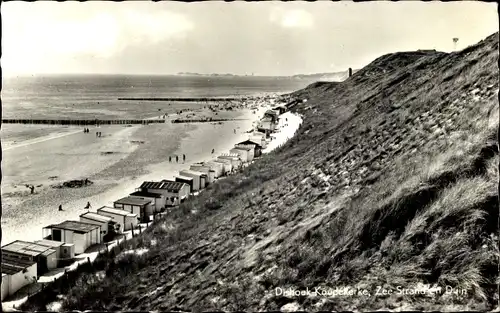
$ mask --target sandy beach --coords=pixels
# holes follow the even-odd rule
[[[182,169],[188,168],[191,163],[210,160],[221,153],[227,152],[237,142],[248,138],[248,133],[269,106],[265,105],[257,109],[239,109],[228,114],[232,117],[238,117],[238,120],[219,123],[170,123],[132,126],[131,125],[91,127],[89,133],[84,133],[82,127],[3,125],[2,134],[10,144],[3,148],[3,157],[2,202],[3,206],[2,223],[3,232],[2,245],[15,240],[36,240],[41,238],[42,227],[54,223],[58,223],[68,219],[78,219],[79,215],[85,212],[84,207],[88,200],[94,210],[104,205],[112,205],[113,201],[125,196],[132,192],[145,180],[171,179]],[[52,188],[66,181],[89,178],[94,184],[81,188]],[[26,184],[35,186],[35,191],[32,195]],[[186,164],[182,164],[182,154],[186,154]],[[95,137],[96,131],[102,132],[102,138]],[[180,156],[179,163],[175,163],[175,154]],[[173,156],[172,162],[167,161],[169,155]],[[58,211],[59,204],[63,206],[63,211]],[[37,130],[41,130],[38,136],[34,135]]]

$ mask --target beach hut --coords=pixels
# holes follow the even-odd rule
[[[233,167],[231,161],[226,159],[215,159],[211,161],[214,162],[221,164],[223,167],[223,175],[227,175],[232,172]]]
[[[2,256],[8,256],[16,260],[16,258],[26,260],[33,261],[37,263],[37,273],[40,275],[45,273],[57,267],[57,260],[56,251],[46,246],[43,246],[35,243],[18,240],[1,247]]]
[[[141,221],[146,222],[150,222],[150,217],[153,213],[154,210],[152,205],[151,200],[142,197],[138,197],[128,196],[115,201],[114,204],[114,208],[121,209],[137,215]]]
[[[58,261],[61,260],[73,259],[75,254],[74,251],[74,244],[70,244],[58,241],[49,240],[45,239],[41,239],[43,240],[38,240],[34,242],[37,243],[37,244],[48,247],[56,251],[56,257]]]
[[[4,273],[2,273],[1,292],[1,300],[3,301],[9,294],[9,278],[11,277]]]
[[[264,133],[266,136],[266,138],[269,138],[270,134],[275,130],[276,124],[275,124],[268,118],[264,118],[258,123],[257,130],[260,132]]]
[[[114,235],[116,231],[116,224],[111,217],[102,215],[95,213],[91,212],[87,212],[79,216],[81,222],[82,222],[100,226],[101,242],[104,242],[104,237],[111,237],[107,234]]]
[[[253,160],[254,156],[254,146],[252,145],[237,145],[232,149],[229,151],[232,153],[240,154],[239,155],[243,162],[250,162]]]
[[[2,288],[1,299],[2,301],[6,298],[16,293],[19,289],[36,281],[38,277],[37,266],[37,262],[29,260],[9,257],[11,256],[2,255],[1,269],[2,275]]]
[[[135,197],[139,197],[151,200],[151,204],[153,205],[153,211],[156,212],[160,212],[165,208],[166,204],[166,199],[164,195],[157,193],[148,192],[143,189],[139,188],[139,190],[134,192],[130,194],[130,196]]]
[[[93,245],[101,243],[100,226],[82,222],[69,220],[61,223],[60,224],[50,225],[43,228],[43,238],[51,240],[65,242],[65,243],[74,244],[74,250],[75,254],[79,254],[84,253],[86,249]]]
[[[200,178],[200,188],[203,189],[208,185],[208,175],[204,173],[203,173]]]
[[[141,185],[141,189],[146,190],[149,192],[161,194],[165,199],[165,206],[171,206],[178,205],[182,201],[188,198],[190,193],[191,189],[190,185],[180,182],[169,180],[163,180],[160,182],[145,182]]]
[[[220,163],[211,161],[207,161],[209,162],[205,162],[202,164],[209,166],[214,172],[214,173],[215,179],[224,175],[224,165]]]
[[[136,228],[138,224],[138,215],[129,212],[124,210],[103,206],[97,210],[97,213],[101,215],[110,217],[117,223],[117,227],[121,230],[125,231]]]
[[[205,184],[201,185],[201,178],[203,174],[203,173],[196,171],[187,170],[183,170],[178,173],[182,176],[189,177],[191,177],[193,180],[193,186],[192,191],[194,192],[204,188]]]
[[[272,110],[267,110],[264,114],[264,118],[268,118],[270,119],[272,123],[276,123],[278,121],[279,117],[279,112]]]
[[[230,160],[232,164],[233,168],[233,170],[240,167],[242,163],[242,161],[240,158],[239,154],[233,153],[229,154],[223,154],[217,157],[217,159],[226,160]]]
[[[252,148],[253,152],[253,158],[261,156],[263,147],[259,142],[255,140],[248,139],[244,141],[237,144],[236,147],[248,147]]]
[[[281,105],[274,107],[273,110],[274,111],[278,112],[279,115],[284,114],[287,110],[285,106],[284,105]]]
[[[259,132],[255,132],[251,134],[250,135],[248,139],[257,143],[262,147],[262,149],[266,148],[267,145],[266,136],[264,133]]]
[[[212,170],[209,166],[199,163],[195,163],[190,166],[190,170],[201,172],[206,174],[208,179],[205,183],[205,185],[207,185],[214,182],[215,178],[215,171]]]
[[[190,194],[193,190],[194,186],[194,182],[192,177],[182,176],[184,175],[179,175],[174,178],[174,180],[177,182],[179,182],[187,184],[189,187],[189,192]]]

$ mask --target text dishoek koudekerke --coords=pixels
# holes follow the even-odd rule
[[[334,288],[316,287],[312,288],[306,287],[305,289],[283,288],[277,287],[275,290],[275,294],[278,296],[292,297],[297,296],[314,296],[329,297],[344,296],[365,295],[369,295],[367,290],[363,289],[359,289],[350,287],[338,287]]]

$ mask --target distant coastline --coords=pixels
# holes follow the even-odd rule
[[[205,74],[207,73],[184,72],[178,72],[175,76],[202,77],[256,77],[284,79],[344,79],[348,77],[348,68],[344,71],[336,72],[330,72],[307,74],[298,74],[287,76],[283,76],[251,75],[241,75],[226,73],[218,74],[220,73],[213,73]],[[359,70],[357,69],[353,69],[353,74]]]

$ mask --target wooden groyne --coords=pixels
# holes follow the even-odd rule
[[[165,119],[154,119],[150,120],[138,119],[131,119],[123,120],[125,119],[101,120],[92,119],[90,120],[73,120],[39,119],[2,119],[2,123],[9,124],[35,124],[58,125],[79,125],[83,126],[88,125],[115,125],[136,124],[140,124],[145,125],[155,123],[165,123]]]
[[[201,123],[220,122],[231,121],[246,120],[244,119],[188,119],[186,120],[176,119],[171,121],[173,123]]]
[[[131,101],[161,101],[182,102],[204,102],[225,101],[233,101],[246,100],[253,99],[249,97],[236,98],[232,97],[222,98],[193,98],[189,97],[191,98],[118,98],[118,100]]]

